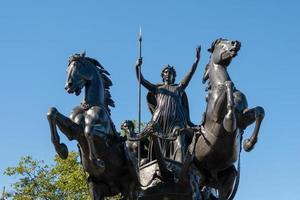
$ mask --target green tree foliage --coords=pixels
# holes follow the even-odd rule
[[[13,176],[19,178],[16,182],[12,184],[13,194],[10,194],[6,192],[2,195],[4,199],[21,200],[91,200],[88,193],[88,186],[86,181],[87,175],[84,171],[79,161],[79,156],[77,152],[70,152],[68,158],[65,160],[60,159],[57,155],[54,158],[54,165],[47,165],[41,160],[35,160],[30,156],[22,157],[16,167],[8,167],[4,173],[6,176]],[[116,195],[118,196],[104,198],[107,200],[116,200],[121,199],[121,195]],[[138,121],[134,120],[135,128],[135,132],[138,132]],[[145,127],[146,123],[141,123],[141,131]],[[125,135],[122,131],[120,135]]]
[[[4,194],[4,199],[23,200],[90,200],[86,179],[87,175],[84,171],[79,161],[78,153],[70,151],[68,159],[64,160],[60,159],[57,155],[54,158],[54,165],[49,166],[42,161],[35,160],[30,156],[22,157],[16,167],[8,167],[4,173],[5,175],[17,177],[19,179],[11,185],[14,192],[12,196],[7,193]],[[115,197],[106,198],[106,200],[115,200],[119,199],[119,196]],[[9,199],[8,196],[11,196]]]

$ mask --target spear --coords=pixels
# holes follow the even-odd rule
[[[141,131],[141,65],[139,68],[139,80],[138,97],[138,131],[140,137]],[[140,26],[139,37],[139,59],[142,59],[142,30]],[[140,149],[141,151],[140,145],[140,141],[138,141],[138,168],[140,165],[140,160],[141,154]]]

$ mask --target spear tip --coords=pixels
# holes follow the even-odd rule
[[[142,38],[142,29],[140,25],[139,35],[139,39],[141,42]]]

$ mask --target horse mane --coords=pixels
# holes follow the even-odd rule
[[[96,66],[96,68],[98,71],[100,75],[100,78],[102,78],[104,84],[104,88],[105,96],[104,103],[106,106],[110,114],[110,110],[109,106],[111,107],[115,107],[115,104],[113,100],[112,99],[110,91],[110,87],[112,86],[112,82],[110,78],[109,79],[110,74],[109,72],[104,69],[104,68],[100,63],[100,62],[95,59],[87,57],[85,57],[86,59]]]
[[[100,77],[103,81],[104,89],[104,103],[109,113],[110,114],[111,114],[110,107],[115,107],[115,104],[113,100],[112,99],[110,91],[110,86],[112,86],[112,82],[110,78],[109,77],[110,73],[104,69],[104,68],[100,63],[100,62],[93,58],[88,57],[84,56],[87,54],[85,52],[81,54],[76,54],[72,55],[69,59],[69,62],[75,61],[79,61],[79,60],[84,58],[85,59],[94,65],[99,73]]]

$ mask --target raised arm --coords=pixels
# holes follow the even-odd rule
[[[156,90],[156,85],[155,85],[151,83],[145,79],[144,78],[141,72],[140,76],[141,80],[141,84],[150,91],[153,92],[157,91]],[[139,73],[141,66],[142,62],[142,58],[139,58],[137,62],[135,67],[136,71],[136,75],[138,81],[139,79]]]
[[[196,57],[194,63],[193,63],[191,68],[187,75],[184,78],[180,83],[180,87],[181,86],[183,90],[187,87],[196,69],[199,61],[200,60],[200,56],[201,46],[198,46],[196,49]]]

